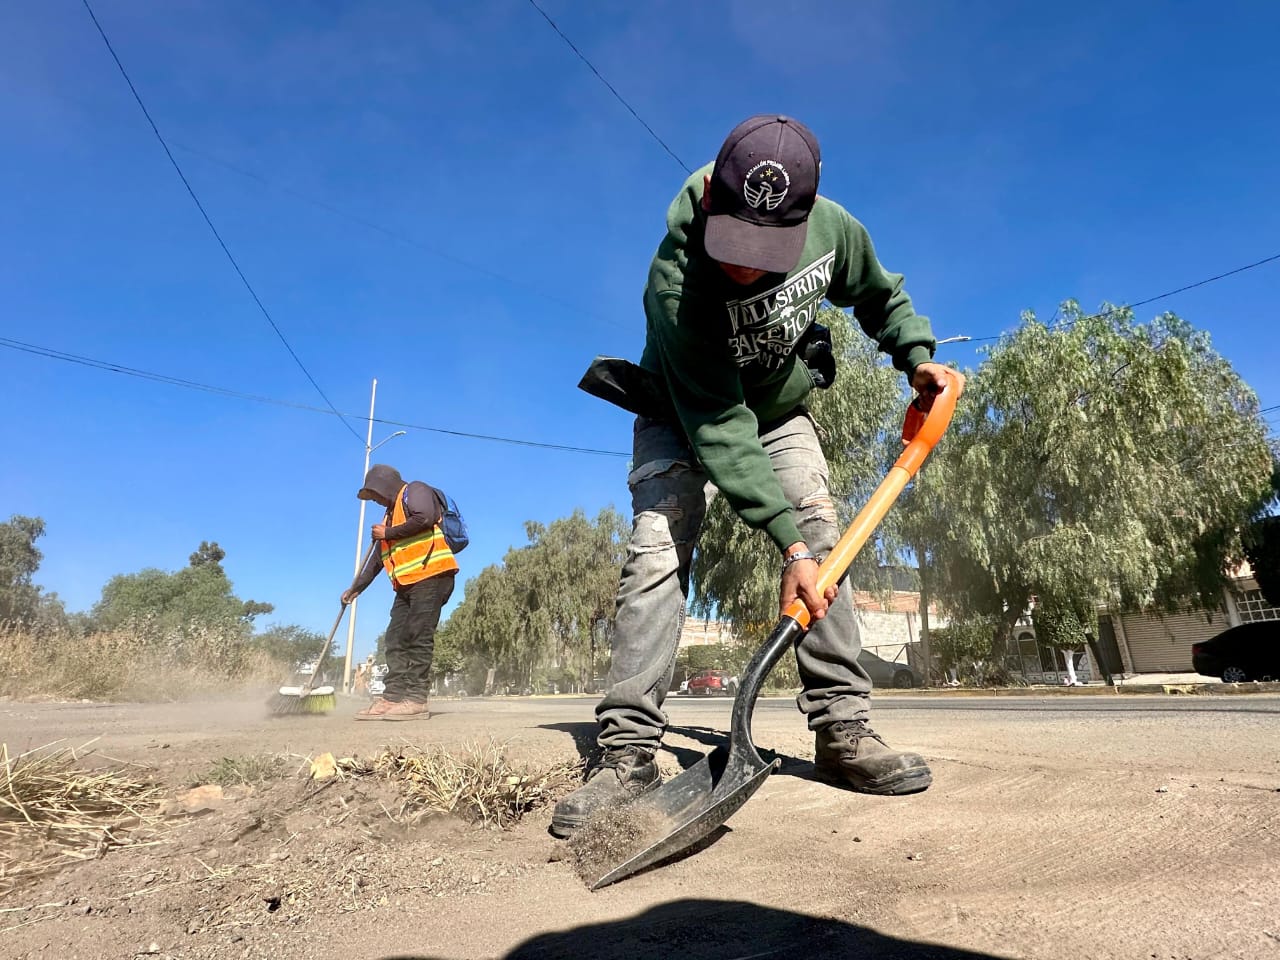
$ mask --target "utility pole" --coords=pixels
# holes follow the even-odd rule
[[[932,686],[932,657],[930,631],[929,608],[930,599],[928,587],[927,570],[927,554],[923,545],[916,545],[916,555],[919,569],[920,583],[921,644],[924,663],[925,688]]]
[[[372,382],[369,413],[361,484],[369,469],[371,453],[386,442],[399,436],[405,435],[405,430],[397,431],[385,438],[376,445],[372,445],[372,438],[377,381],[375,377]],[[351,693],[352,659],[356,622],[357,600],[353,599],[350,605],[342,687],[345,693]],[[365,536],[365,513],[367,501],[361,499],[360,503],[353,580],[360,575]]]

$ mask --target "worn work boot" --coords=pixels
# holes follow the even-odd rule
[[[358,712],[354,715],[354,719],[361,721],[372,720],[382,720],[388,709],[396,704],[383,698],[379,697],[371,702],[366,708]]]
[[[849,787],[858,792],[879,795],[899,795],[923,791],[931,785],[931,772],[924,759],[917,754],[894,751],[863,721],[844,721],[831,724],[816,732],[815,772],[821,779]]]
[[[419,719],[428,719],[430,715],[429,708],[427,703],[404,700],[405,701],[394,702],[383,712],[380,718],[385,721],[403,721]]]
[[[583,825],[590,817],[606,807],[629,801],[657,787],[661,781],[653,751],[639,746],[628,746],[607,751],[590,775],[586,784],[557,803],[554,809],[551,830],[555,836],[565,838]]]

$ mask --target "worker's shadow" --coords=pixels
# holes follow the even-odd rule
[[[729,957],[767,957],[771,960],[812,960],[814,956],[857,957],[861,960],[998,960],[995,955],[891,937],[856,924],[738,901],[699,899],[684,899],[661,904],[628,918],[537,935],[514,947],[497,960],[558,960],[575,957],[589,957],[593,960],[633,960],[637,957],[679,956],[684,960],[722,960]],[[397,954],[381,960],[447,960],[420,954]]]
[[[766,762],[776,759],[782,763],[775,774],[810,780],[814,779],[812,761],[762,747],[757,744],[757,750]],[[667,731],[697,741],[713,748],[728,743],[728,735],[724,732],[707,726],[670,726]],[[701,755],[695,753],[694,760],[700,759]],[[681,762],[686,767],[690,764]]]

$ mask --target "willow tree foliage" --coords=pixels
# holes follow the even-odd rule
[[[1081,646],[1102,602],[1117,610],[1217,608],[1231,569],[1242,556],[1241,531],[1268,493],[1272,462],[1255,394],[1213,348],[1208,335],[1170,313],[1140,324],[1125,307],[1088,317],[1069,301],[1058,324],[1049,327],[1027,313],[1019,329],[994,346],[970,380],[951,430],[916,484],[905,510],[910,542],[920,544],[928,561],[930,581],[943,605],[960,618],[995,617],[1008,627],[1034,605],[1046,641],[1063,646]]]
[[[900,452],[902,419],[906,408],[904,379],[843,311],[826,308],[818,319],[831,329],[838,373],[831,388],[811,392],[809,404],[830,469],[830,487],[842,529],[857,512]],[[777,620],[781,557],[765,533],[753,531],[734,514],[723,497],[715,497],[708,512],[693,565],[693,609],[699,616],[714,613],[731,622],[740,638],[750,643],[762,638]],[[895,562],[901,550],[896,518],[892,513],[879,528],[876,542],[866,546],[851,569],[847,584],[863,589],[884,590],[891,586],[885,566]]]
[[[592,521],[580,510],[548,524],[526,522],[527,545],[509,550],[500,565],[491,565],[465,584],[465,597],[441,630],[440,643],[444,656],[478,669],[493,670],[496,683],[522,689],[545,677],[584,686],[604,665],[613,628],[618,580],[627,541],[627,528],[618,512],[607,508]]]

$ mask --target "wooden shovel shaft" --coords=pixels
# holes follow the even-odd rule
[[[817,587],[819,593],[838,583],[867,540],[906,486],[914,476],[948,427],[955,408],[958,380],[949,375],[949,385],[935,398],[931,409],[923,422],[909,412],[903,438],[908,444],[894,465],[820,566]],[[807,629],[810,623],[810,614],[803,602],[797,598],[785,611],[785,615],[794,619]]]

